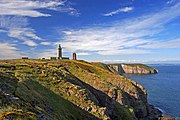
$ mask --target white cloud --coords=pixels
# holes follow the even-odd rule
[[[64,34],[69,35],[73,33],[70,31],[63,31]]]
[[[164,63],[167,64],[168,63],[173,64],[171,63],[178,64],[180,63],[180,61],[178,59],[174,59],[174,58],[169,59],[159,58],[161,59],[152,60],[154,59],[148,60],[138,60],[140,59],[136,60],[105,60],[101,61],[101,62],[109,64],[116,63],[140,63],[151,64],[155,64],[162,63],[160,64]]]
[[[1,34],[2,33],[7,33],[5,32],[7,31],[3,30],[0,29]]]
[[[0,15],[12,15],[21,16],[36,17],[45,16],[43,17],[52,16],[49,14],[43,13],[38,10],[43,9],[45,9],[58,11],[63,12],[67,12],[71,15],[76,15],[78,14],[77,10],[71,7],[68,6],[70,5],[66,5],[65,1],[61,0],[43,0],[45,1],[37,0],[1,0],[0,2],[0,6],[1,10],[0,11]]]
[[[49,42],[42,42],[39,44],[44,45],[51,45],[51,43]]]
[[[35,41],[30,40],[27,40],[22,43],[29,46],[33,46],[31,47],[36,46],[38,45],[34,42]]]
[[[106,50],[100,51],[99,51],[96,53],[103,55],[122,55],[135,54],[143,54],[150,53],[150,51],[139,49],[124,49],[120,50],[110,50],[104,51]]]
[[[165,25],[180,16],[180,3],[165,9],[158,12],[132,19],[124,20],[126,21],[117,21],[113,23],[109,24],[103,25],[90,26],[79,29],[73,29],[65,32],[63,37],[65,41],[60,41],[61,44],[67,49],[74,52],[81,51],[86,51],[89,53],[93,52],[98,54],[105,55],[110,55],[131,54],[143,54],[150,53],[152,49],[147,50],[142,47],[150,44],[154,43],[155,39],[147,39],[147,37],[152,37],[150,36],[156,35],[165,30]],[[173,44],[175,43],[179,44],[179,42],[174,40]],[[160,45],[162,42],[158,40]]]
[[[76,54],[82,56],[89,55],[91,55],[89,53],[85,52],[80,52]]]
[[[142,60],[103,60],[102,62],[110,64],[113,63],[143,63],[147,61]]]
[[[121,8],[117,10],[104,14],[102,15],[105,16],[112,16],[116,14],[129,12],[134,10],[134,8],[132,7],[123,7],[125,8]]]
[[[180,38],[176,38],[178,39],[169,40],[161,42],[159,41],[152,41],[151,43],[140,46],[138,47],[143,48],[180,48]]]
[[[42,40],[42,38],[41,38],[37,35],[35,30],[27,26],[29,25],[28,20],[26,17],[20,17],[23,16],[32,17],[51,16],[50,14],[47,14],[39,12],[39,10],[45,9],[63,12],[65,12],[71,15],[79,15],[79,14],[76,9],[73,8],[69,5],[68,5],[67,1],[61,0],[43,0],[45,1],[37,0],[0,0],[0,9],[1,7],[0,14],[0,32],[6,33],[8,36],[16,39],[21,40],[22,43],[27,45],[30,46],[37,46],[36,40]]]
[[[36,31],[34,29],[27,27],[28,25],[29,24],[27,19],[23,17],[13,17],[1,16],[0,19],[0,30],[1,30],[0,32],[2,32],[6,33],[9,37],[14,38],[20,40],[25,44],[29,46],[37,46],[37,43],[36,45],[35,40],[42,40],[42,38],[40,38],[40,37],[36,35]]]
[[[22,56],[22,52],[21,54],[16,47],[15,46],[15,45],[7,43],[0,43],[0,59],[6,59],[19,58]]]
[[[34,30],[30,28],[13,28],[8,31],[9,32],[8,35],[10,37],[19,38],[17,39],[26,40],[28,38],[36,40],[41,40],[41,38],[36,35]]]
[[[25,44],[29,46],[37,46],[37,44],[32,40],[43,40],[41,38],[36,35],[34,30],[30,28],[13,28],[8,31],[8,36],[14,38],[24,41],[23,44]]]
[[[171,4],[175,2],[175,0],[170,0],[165,3],[167,4]]]
[[[45,58],[56,57],[57,55],[57,53],[55,49],[49,49],[42,52],[38,53],[37,52],[37,56],[40,58]]]
[[[6,16],[0,16],[0,29],[5,29],[16,28],[20,28],[25,27],[29,24],[27,18],[23,17],[19,17],[15,16],[14,17]]]

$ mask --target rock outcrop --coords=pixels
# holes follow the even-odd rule
[[[113,64],[109,66],[113,67],[117,72],[121,73],[132,74],[154,74],[158,73],[158,70],[155,69],[146,65],[142,64]]]

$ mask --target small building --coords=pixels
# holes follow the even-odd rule
[[[69,57],[62,57],[62,59],[70,60],[69,59]]]
[[[73,60],[77,60],[76,53],[73,53]]]
[[[28,57],[22,57],[22,59],[28,59]]]
[[[51,60],[56,60],[56,57],[50,57]]]

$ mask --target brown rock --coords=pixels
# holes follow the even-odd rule
[[[159,120],[175,120],[175,118],[171,116],[164,114],[163,113],[162,117],[159,117]]]

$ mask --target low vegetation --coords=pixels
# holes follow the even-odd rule
[[[32,59],[24,60],[21,59],[17,60],[1,60],[0,63],[0,119],[38,119],[69,120],[100,119],[129,120],[133,120],[137,118],[137,114],[139,109],[146,109],[147,104],[146,97],[146,91],[135,84],[137,84],[126,78],[117,74],[113,68],[109,67],[104,64],[96,63],[89,63],[84,61],[66,60],[40,60]],[[144,112],[141,117],[146,116]]]

